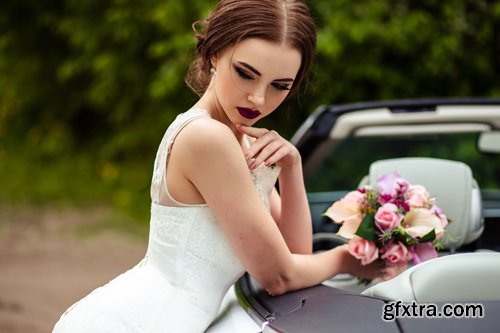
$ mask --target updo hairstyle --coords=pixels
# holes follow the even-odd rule
[[[307,6],[301,0],[220,0],[206,20],[196,21],[193,25],[197,42],[196,57],[191,65],[186,78],[186,83],[197,95],[202,95],[206,90],[210,81],[210,70],[211,66],[210,59],[247,38],[257,38],[280,44],[285,43],[299,51],[302,56],[302,62],[290,92],[290,96],[295,95],[301,85],[307,78],[316,49],[316,28]]]

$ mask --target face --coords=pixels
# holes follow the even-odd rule
[[[211,60],[218,73],[212,80],[217,105],[226,115],[232,124],[240,124],[251,126],[257,121],[273,112],[283,101],[289,93],[301,64],[301,55],[299,51],[284,44],[280,45],[260,39],[250,38],[225,51],[217,57]]]

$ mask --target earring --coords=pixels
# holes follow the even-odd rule
[[[210,68],[210,73],[215,76],[217,73],[216,69],[213,67]]]

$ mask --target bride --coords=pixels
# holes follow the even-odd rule
[[[301,158],[296,148],[274,131],[252,126],[259,120],[271,114],[287,97],[296,94],[307,75],[315,49],[315,26],[304,3],[298,0],[221,0],[205,21],[197,22],[197,55],[186,81],[201,97],[194,106],[178,116],[168,128],[159,146],[154,167],[151,189],[152,200],[149,243],[145,257],[139,264],[91,293],[68,309],[56,324],[53,332],[203,332],[216,317],[223,297],[232,284],[247,270],[272,296],[316,284],[344,272],[370,279],[377,275],[376,263],[364,267],[342,246],[317,254],[312,254],[311,221],[302,175]],[[279,180],[279,195],[273,186]]]

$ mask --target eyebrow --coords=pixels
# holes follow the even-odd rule
[[[239,61],[237,63],[246,68],[255,74],[259,76],[262,76],[262,74],[256,69],[247,63]],[[277,79],[272,81],[287,82],[292,82],[295,80],[291,78],[283,78],[281,79]]]

